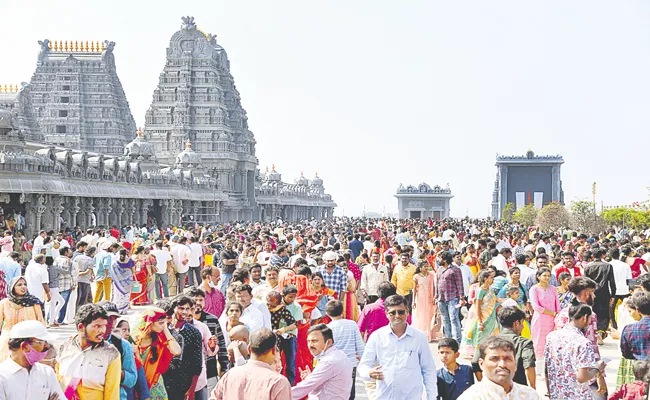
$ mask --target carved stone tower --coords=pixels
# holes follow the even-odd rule
[[[107,41],[102,43],[94,41],[45,41],[38,41],[41,47],[35,72],[32,77],[29,89],[30,105],[33,109],[33,115],[46,142],[61,146],[115,155],[122,154],[125,145],[133,139],[136,128],[126,97],[116,71],[113,50],[116,43]]]
[[[251,218],[255,194],[254,180],[257,163],[255,155],[255,140],[248,128],[247,117],[230,71],[230,64],[225,51],[216,41],[216,35],[207,34],[197,28],[193,17],[184,17],[181,29],[172,36],[167,53],[167,60],[159,79],[158,87],[154,91],[152,103],[146,114],[144,135],[154,146],[158,160],[165,164],[174,164],[175,158],[184,148],[187,140],[191,141],[193,150],[202,158],[202,164],[211,175],[217,179],[219,189],[228,194],[230,199],[224,210],[233,219]]]

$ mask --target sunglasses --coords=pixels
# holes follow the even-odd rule
[[[398,315],[402,316],[406,314],[406,310],[393,310],[388,312],[388,315],[393,316]]]

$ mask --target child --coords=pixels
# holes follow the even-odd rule
[[[288,285],[283,288],[282,295],[274,291],[267,295],[267,303],[271,316],[272,327],[279,339],[280,352],[284,357],[284,374],[287,378],[292,386],[294,385],[296,376],[296,366],[295,361],[297,350],[297,344],[296,337],[298,332],[297,329],[296,318],[302,319],[302,308],[294,302],[297,294],[297,288],[292,285]]]
[[[508,287],[506,291],[508,298],[501,303],[501,307],[516,307],[522,309],[521,305],[519,304],[518,300],[520,296],[520,289],[517,287]],[[524,327],[521,333],[521,336],[527,339],[531,339],[531,335],[530,328],[528,321],[524,319]]]
[[[451,338],[442,338],[438,344],[438,351],[440,360],[443,365],[437,372],[437,376],[438,398],[446,400],[455,400],[467,389],[474,384],[474,375],[473,377],[471,366],[459,364],[456,361],[460,355],[459,350],[459,345],[455,339]]]
[[[627,383],[623,385],[610,395],[609,400],[632,400],[644,398],[645,382],[650,364],[648,361],[635,360],[633,363],[633,368],[635,379],[633,383]]]

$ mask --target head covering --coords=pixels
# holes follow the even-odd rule
[[[333,251],[328,251],[323,254],[322,259],[325,261],[332,260],[336,261],[338,258],[338,254]]]
[[[30,307],[36,304],[42,305],[41,300],[35,296],[32,295],[27,292],[24,296],[18,296],[14,293],[15,287],[19,280],[22,280],[26,282],[25,278],[21,276],[12,279],[9,285],[8,290],[8,297],[10,301],[18,305],[25,307]]]
[[[40,321],[34,320],[29,320],[27,321],[23,321],[18,323],[12,327],[9,333],[9,338],[11,339],[34,338],[40,340],[44,340],[50,342],[57,340],[57,336],[48,332],[45,326]]]
[[[153,385],[157,383],[161,375],[166,372],[173,357],[167,346],[167,341],[162,333],[157,333],[157,340],[152,341],[150,348],[141,349],[140,345],[145,337],[150,334],[153,323],[163,317],[167,316],[165,311],[157,307],[150,307],[143,312],[138,319],[132,334],[133,339],[143,355],[146,354],[143,365],[147,382],[150,389]]]
[[[156,307],[149,307],[141,314],[137,321],[131,334],[133,339],[135,343],[139,345],[143,339],[150,333],[153,323],[159,319],[168,316],[166,312],[160,308]],[[159,334],[159,339],[164,340],[163,336]]]

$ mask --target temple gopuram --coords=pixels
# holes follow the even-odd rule
[[[256,143],[232,76],[226,52],[216,41],[216,36],[199,30],[191,17],[183,17],[181,29],[171,37],[165,65],[145,119],[145,129],[137,129],[117,73],[113,41],[41,41],[36,69],[29,83],[0,85],[0,211],[7,216],[21,214],[25,217],[25,233],[76,226],[144,224],[155,223],[162,226],[194,223],[211,223],[241,220],[275,220],[279,218],[288,221],[330,218],[336,206],[317,174],[310,180],[302,175],[291,183],[283,182],[275,167],[260,173],[255,152]]]

